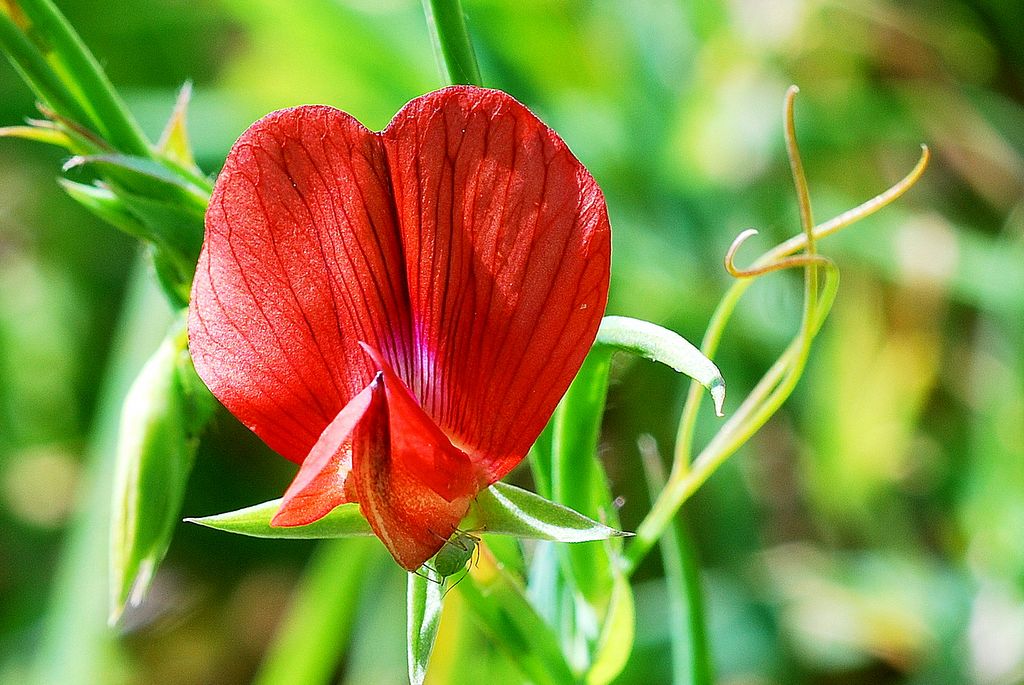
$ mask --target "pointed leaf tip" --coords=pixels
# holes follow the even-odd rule
[[[281,499],[276,499],[234,511],[203,517],[187,517],[183,521],[226,532],[262,538],[310,539],[334,538],[373,535],[369,525],[360,513],[357,504],[345,504],[337,507],[321,519],[307,525],[287,527],[276,527],[271,525],[271,520],[281,506]]]
[[[715,409],[716,416],[720,417],[724,416],[723,408],[726,392],[724,381],[720,379],[714,379],[709,387],[709,391],[712,397]]]
[[[463,524],[463,528],[494,534],[563,542],[587,542],[634,535],[593,520],[570,508],[546,499],[536,494],[502,482],[497,482],[487,489],[480,492]]]
[[[195,162],[187,132],[186,119],[188,106],[192,95],[192,81],[186,81],[180,89],[171,115],[167,122],[156,147],[167,159],[188,169],[198,172]]]

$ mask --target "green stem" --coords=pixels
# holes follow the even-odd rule
[[[423,6],[442,77],[449,84],[464,84],[482,86],[482,78],[468,31],[460,0],[423,0]]]
[[[922,145],[922,154],[917,164],[904,178],[887,190],[856,207],[815,227],[811,234],[814,241],[820,240],[878,211],[902,196],[918,181],[930,161],[930,150]],[[671,480],[682,476],[689,468],[693,440],[698,412],[704,397],[703,388],[697,383],[691,383],[679,425]],[[701,345],[701,351],[708,359],[714,359],[724,331],[741,297],[754,282],[755,278],[741,278],[734,281],[714,311]],[[802,249],[807,245],[809,235],[802,232],[765,253],[752,264],[751,271],[773,264]]]
[[[704,594],[701,584],[699,567],[691,534],[681,517],[675,517],[674,522],[664,532],[659,542],[668,593],[674,685],[711,685],[714,681],[706,627]],[[660,456],[650,439],[650,449],[645,449],[644,440],[640,445],[649,488],[652,498],[665,487],[665,476]]]
[[[810,329],[810,335],[800,333],[786,350],[765,374],[740,406],[693,462],[692,467],[683,472],[674,471],[652,508],[638,528],[624,556],[627,573],[632,573],[657,541],[683,503],[737,450],[773,415],[793,390],[803,370],[810,344],[826,318],[838,285],[838,272],[831,266],[817,309],[817,317]]]
[[[838,216],[815,227],[813,231],[813,239],[818,241],[871,215],[892,203],[912,188],[923,174],[930,160],[930,149],[922,144],[920,157],[914,168],[901,180],[885,191],[856,207]],[[755,261],[754,267],[770,264],[788,255],[792,255],[806,246],[808,238],[807,233],[801,232],[770,250]]]
[[[150,146],[141,129],[131,116],[97,61],[65,18],[50,0],[19,0],[18,5],[32,24],[30,34],[44,37],[47,43],[44,47],[52,50],[55,58],[66,72],[66,76],[77,90],[82,105],[93,113],[92,121],[96,129],[106,140],[123,153],[149,158],[153,156]]]
[[[813,227],[805,180],[792,133],[792,99],[794,91],[787,92],[787,144],[801,211],[802,232],[762,255],[747,272],[767,273],[775,267],[796,265],[793,257],[787,265],[784,258],[806,247],[810,253],[800,264],[807,268],[805,280],[805,306],[800,331],[789,347],[769,370],[731,418],[722,427],[692,464],[690,460],[697,413],[703,397],[699,384],[691,384],[679,426],[672,470],[667,484],[638,528],[624,555],[624,567],[629,575],[635,570],[669,524],[678,509],[710,476],[717,468],[764,424],[792,392],[803,370],[810,344],[828,314],[838,281],[838,275],[831,263],[813,253],[815,242],[876,212],[906,193],[924,173],[930,158],[928,147],[922,145],[922,154],[917,164],[903,179],[879,195],[819,226]],[[713,358],[725,328],[741,296],[755,278],[745,277],[736,281],[726,293],[711,319],[701,350],[709,360]],[[817,267],[827,266],[825,287],[820,296],[817,292]]]
[[[690,385],[677,433],[677,438],[670,481],[683,477],[690,467],[693,440],[698,412],[703,396],[703,386],[694,380]],[[710,320],[709,325],[701,345],[701,352],[709,359],[713,359],[727,324],[739,301],[746,290],[753,283],[753,279],[743,279],[735,281],[717,306]]]
[[[802,232],[806,237],[805,254],[812,257],[817,254],[812,207],[807,180],[796,137],[794,110],[794,101],[799,89],[795,86],[791,86],[786,93],[784,112],[786,147],[799,206]],[[818,265],[810,260],[804,267],[804,306],[800,332],[801,352],[794,365],[794,373],[797,379],[802,372],[815,333],[811,330],[816,324],[818,301]]]
[[[258,685],[313,685],[330,683],[343,653],[356,618],[359,595],[369,567],[379,546],[369,538],[348,538],[322,542],[310,562],[272,645],[254,682]]]

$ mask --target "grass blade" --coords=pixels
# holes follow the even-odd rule
[[[357,615],[358,601],[367,573],[377,559],[383,559],[377,546],[365,539],[327,541],[318,548],[296,590],[290,607],[279,628],[272,645],[254,681],[254,685],[325,685],[331,682],[338,664],[345,652]]]

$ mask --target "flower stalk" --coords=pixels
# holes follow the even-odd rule
[[[442,78],[446,84],[457,85],[473,85],[482,86],[483,82],[472,43],[469,34],[460,0],[423,0],[423,7]]]

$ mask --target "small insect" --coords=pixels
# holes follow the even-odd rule
[[[456,530],[437,553],[433,560],[433,569],[441,578],[446,578],[464,570],[467,564],[472,558],[477,549],[480,539],[471,533]]]
[[[468,574],[467,563],[471,562],[479,549],[480,538],[472,533],[456,529],[429,563],[423,565],[430,573],[426,574],[416,573],[431,581],[445,586],[449,577],[463,573],[451,586],[446,589],[445,593],[456,585]]]

